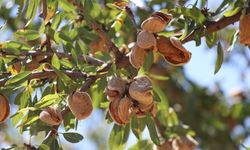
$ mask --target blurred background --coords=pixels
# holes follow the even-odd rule
[[[192,60],[182,68],[180,67],[172,67],[165,63],[156,67],[155,72],[164,69],[161,73],[169,76],[169,80],[161,85],[165,92],[169,101],[170,106],[174,108],[182,122],[190,127],[195,133],[195,138],[200,144],[198,149],[211,150],[219,150],[224,149],[231,150],[238,149],[243,150],[242,144],[246,146],[250,145],[250,96],[249,92],[250,86],[250,53],[249,48],[242,45],[237,41],[231,52],[224,51],[224,61],[222,66],[218,73],[214,75],[214,70],[216,59],[216,46],[209,48],[206,44],[205,38],[202,38],[201,45],[197,47],[193,41],[189,42],[184,45],[192,54]],[[65,150],[78,150],[82,149],[95,150],[104,150],[108,149],[108,137],[113,124],[107,124],[105,120],[105,110],[96,109],[88,119],[79,122],[77,131],[84,136],[84,140],[76,144],[71,144],[67,142],[61,136],[60,142]],[[24,24],[21,19],[16,19],[17,11],[18,7],[13,0],[4,0],[0,10],[0,42],[11,39],[13,31],[20,27]],[[46,133],[41,133],[34,137],[30,137],[27,131],[23,135],[19,134],[18,129],[12,127],[10,119],[5,123],[0,125],[0,149],[15,144],[32,143],[32,145],[39,145]],[[166,0],[131,0],[130,6],[136,18],[138,24],[142,22],[151,12],[170,7],[173,2]],[[227,41],[228,35],[237,29],[239,24],[235,23],[220,32],[218,37],[222,42],[224,50],[229,46]],[[205,5],[210,11],[215,11],[224,0],[208,0]],[[125,149],[129,149],[138,139],[131,133]],[[180,0],[177,5],[192,6],[196,0]],[[143,133],[143,139],[149,139],[149,135],[147,129]],[[104,1],[99,0],[103,7]],[[13,108],[11,114],[17,111]],[[202,2],[198,0],[198,7]],[[15,108],[15,104],[11,107]],[[37,18],[35,21],[39,22]]]

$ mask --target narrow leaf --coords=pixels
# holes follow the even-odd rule
[[[70,132],[66,133],[63,133],[64,138],[68,141],[72,143],[77,143],[81,141],[82,139],[83,141],[83,136],[81,134]]]
[[[222,65],[223,61],[224,55],[221,43],[219,41],[217,48],[217,56],[215,68],[214,73],[215,74],[219,71]]]
[[[151,140],[155,143],[153,144],[160,145],[160,140],[157,134],[157,133],[154,122],[149,114],[147,114],[146,119],[147,128],[148,128],[150,135]]]

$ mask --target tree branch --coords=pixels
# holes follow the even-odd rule
[[[32,73],[29,77],[28,80],[36,79],[40,79],[55,78],[57,76],[56,72],[52,70],[47,70],[49,71],[36,72]],[[70,77],[73,78],[81,78],[85,79],[89,76],[87,74],[79,71],[63,71],[63,73],[64,73]],[[5,85],[5,84],[8,80],[12,78],[12,76],[9,77],[1,80],[0,81],[0,87]]]
[[[49,52],[37,50],[35,51],[24,51],[19,54],[15,54],[7,51],[0,51],[0,54],[15,56],[26,56],[24,57],[31,56],[37,56],[41,55],[46,56],[53,56],[54,52]],[[90,56],[86,55],[80,55],[82,56],[78,56],[78,60],[81,61],[83,61],[91,65],[94,65],[99,66],[103,64],[104,64],[104,62],[100,60]],[[69,58],[67,59],[72,60],[73,58],[71,54],[62,53],[60,52],[56,52],[56,53],[59,58]]]
[[[217,21],[213,21],[207,22],[206,26],[205,30],[206,28],[207,33],[212,33],[220,30],[231,24],[235,23],[235,22],[239,21],[240,17],[242,13],[242,11],[239,11],[238,13],[232,16],[228,17],[223,17]],[[194,40],[194,36],[196,32],[198,32],[200,28],[198,29],[196,29],[192,32],[185,38],[180,42],[185,43],[186,43],[192,40]],[[247,8],[247,12],[249,13],[250,12],[250,8]],[[204,32],[203,35],[201,36],[204,36]]]

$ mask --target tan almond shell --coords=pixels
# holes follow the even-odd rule
[[[164,30],[166,26],[167,22],[162,18],[158,16],[152,16],[142,22],[141,27],[144,30],[154,33],[160,32]]]
[[[154,35],[152,35],[154,34],[144,30],[140,32],[139,33],[137,36],[137,42],[136,42],[139,47],[143,49],[156,49],[156,39]]]
[[[157,47],[159,52],[165,56],[166,61],[172,65],[176,66],[180,66],[186,64],[191,58],[192,54],[183,47],[181,42],[175,37],[173,37],[167,38],[163,36],[159,36],[157,39]]]
[[[121,99],[118,107],[118,113],[119,117],[122,121],[123,122],[126,124],[129,123],[130,118],[131,114],[131,113],[130,109],[132,105],[132,101],[127,97],[125,97]]]
[[[0,123],[4,122],[8,117],[10,113],[10,107],[8,99],[4,96],[0,94]]]
[[[243,16],[240,20],[239,30],[240,42],[241,43],[245,45],[250,45],[250,14],[246,14],[248,15]]]
[[[87,92],[83,92],[77,91],[76,92],[69,96],[67,100],[68,104],[69,107],[72,113],[78,120],[82,120],[88,117],[92,113],[93,109],[92,101],[91,98]]]
[[[144,63],[144,62],[146,55],[146,51],[138,46],[139,45],[135,44],[132,49],[129,55],[129,59],[130,63],[133,67],[137,69],[141,67]]]
[[[118,114],[118,108],[120,101],[120,99],[115,99],[115,100],[110,102],[109,107],[109,112],[110,116],[114,122],[118,125],[122,125],[125,124],[121,119]]]
[[[152,87],[152,83],[148,76],[141,76],[134,78],[134,81],[130,84],[129,89],[129,95],[139,103],[145,105],[150,105],[153,101]]]
[[[61,111],[59,107],[48,107],[40,113],[40,120],[41,120],[46,123],[53,126],[56,125],[60,125],[62,123],[63,119],[62,114],[61,116]]]
[[[126,86],[127,82],[121,78],[119,77],[113,77],[108,83],[107,88],[106,86],[107,99],[111,101],[113,101],[115,99],[119,99],[124,95],[126,88]]]

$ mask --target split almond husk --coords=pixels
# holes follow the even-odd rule
[[[60,108],[57,106],[53,107],[48,107],[40,113],[40,120],[41,120],[46,123],[53,126],[56,125],[60,125],[62,123],[63,119],[62,117]]]
[[[69,107],[72,113],[78,120],[82,120],[88,117],[92,113],[93,109],[92,101],[91,98],[87,92],[83,92],[77,91],[76,92],[69,96],[67,100],[68,104]]]
[[[118,114],[118,108],[120,103],[120,99],[116,99],[112,101],[111,101],[109,105],[109,112],[110,116],[114,122],[118,125],[121,125],[126,124],[126,123],[122,121],[122,120]]]
[[[144,62],[146,55],[146,51],[138,46],[139,45],[135,44],[132,49],[129,55],[129,60],[132,66],[137,69],[141,67],[144,63]]]
[[[150,17],[144,21],[143,22],[141,25],[141,28],[144,30],[154,33],[160,32],[164,30],[167,24],[168,23],[169,23],[172,18],[172,15],[170,14],[166,14],[162,12],[156,12],[152,14],[151,17]]]
[[[127,82],[121,78],[119,77],[113,77],[109,82],[106,88],[107,98],[108,100],[113,101],[113,100],[122,98],[125,92],[126,88],[126,86]]]
[[[248,14],[246,15],[242,17],[241,16],[240,22],[239,33],[240,39],[240,43],[245,44],[243,45],[248,45],[249,47],[250,43],[250,29],[249,31],[250,27],[250,14]]]
[[[153,33],[151,33],[147,31],[144,30],[140,32],[139,33],[137,36],[137,44],[140,48],[145,49],[151,49],[156,50],[156,39]]]
[[[131,114],[131,110],[130,109],[132,105],[132,101],[127,97],[125,97],[121,99],[118,107],[118,114],[120,118],[122,121],[123,122],[126,124],[129,123],[130,118]]]
[[[8,99],[4,96],[0,94],[0,123],[4,122],[8,117],[10,113],[10,107]]]
[[[140,76],[135,78],[134,78],[133,82],[130,84],[129,89],[129,95],[139,103],[139,104],[148,105],[152,104],[153,100],[152,87],[152,83],[148,76]]]
[[[191,59],[191,55],[193,55],[183,47],[181,42],[175,37],[165,38],[167,37],[161,36],[157,38],[157,47],[159,52],[163,54],[166,60],[166,61],[172,65],[176,66],[180,66],[185,64]]]

